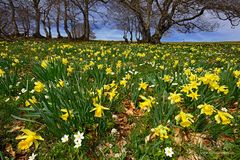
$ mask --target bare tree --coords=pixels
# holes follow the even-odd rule
[[[178,31],[186,33],[188,32],[192,32],[197,30],[202,31],[212,31],[217,25],[213,23],[208,22],[204,16],[208,13],[214,13],[219,19],[224,20],[229,20],[232,25],[239,25],[239,7],[237,7],[240,2],[236,0],[230,0],[230,2],[226,0],[116,0],[113,2],[113,0],[109,2],[112,3],[116,3],[115,7],[122,7],[125,9],[125,13],[128,13],[129,10],[137,17],[141,31],[142,39],[143,42],[147,42],[158,43],[161,39],[170,29],[174,28]]]
[[[52,38],[51,29],[51,23],[50,16],[50,12],[53,6],[54,2],[53,0],[46,0],[44,3],[43,7],[42,11],[43,10],[42,22],[45,33],[47,38]]]
[[[41,0],[31,0],[33,9],[34,9],[35,15],[35,31],[33,35],[33,37],[37,38],[41,38],[43,37],[40,32],[40,28],[41,16],[41,11],[40,4]]]
[[[14,29],[14,33],[13,34],[17,36],[21,35],[19,33],[18,25],[17,24],[15,14],[16,16],[16,7],[14,5],[13,0],[8,0],[11,11],[11,21]]]
[[[71,3],[67,0],[64,0],[64,29],[68,36],[68,39],[72,39],[72,36],[70,30],[69,32],[68,21],[68,15],[69,3]]]
[[[61,7],[62,5],[61,0],[55,0],[54,7],[55,10],[53,18],[55,22],[56,26],[57,36],[58,38],[62,38],[61,31],[60,33],[60,28],[61,14]],[[54,17],[55,17],[56,17],[55,19]]]

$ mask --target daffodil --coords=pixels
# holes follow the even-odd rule
[[[41,63],[41,68],[42,66],[45,70],[46,69],[48,65],[48,61],[47,60],[43,60]]]
[[[0,68],[0,77],[4,77],[3,76],[5,73],[5,71]]]
[[[239,89],[240,87],[240,78],[236,84]]]
[[[35,150],[37,149],[39,144],[37,140],[39,140],[43,141],[44,139],[39,135],[36,134],[38,133],[28,130],[30,129],[24,129],[20,130],[24,133],[26,134],[24,135],[20,135],[15,138],[18,140],[22,140],[18,143],[18,147],[20,150],[24,150],[28,149],[32,146],[33,142],[35,146]]]
[[[204,104],[199,105],[197,108],[201,109],[201,114],[205,114],[211,116],[215,110],[214,106],[209,104],[204,103]]]
[[[193,115],[189,114],[190,113],[184,113],[181,109],[181,111],[175,118],[175,119],[178,125],[179,121],[181,121],[180,124],[182,127],[188,127],[194,122],[192,118],[193,118]]]
[[[164,77],[162,78],[164,82],[169,83],[170,83],[172,79],[170,75],[164,75]]]
[[[150,110],[152,107],[156,102],[155,103],[155,98],[154,98],[150,96],[147,98],[141,95],[139,97],[143,100],[145,101],[139,103],[140,108],[143,110],[145,110],[150,111]]]
[[[103,64],[100,64],[97,66],[99,70],[103,69]]]
[[[118,91],[117,93],[116,88],[112,89],[110,92],[106,92],[109,97],[108,97],[111,102],[115,96],[116,97],[118,95]]]
[[[197,92],[199,91],[197,91],[193,92],[192,90],[191,93],[187,94],[188,97],[193,98],[190,100],[194,101],[192,100],[198,100],[198,98],[200,95],[199,96]]]
[[[127,81],[126,79],[122,79],[120,82],[120,85],[124,86],[125,87],[126,87]]]
[[[112,74],[112,68],[111,67],[107,67],[109,68],[105,68],[107,69],[105,70],[107,75]]]
[[[146,90],[148,86],[148,84],[144,82],[140,82],[139,85],[139,90],[144,89],[142,90]]]
[[[67,69],[67,75],[69,76],[73,73],[74,69],[73,67],[69,65]]]
[[[181,90],[183,92],[187,94],[191,91],[192,88],[188,85],[184,85]]]
[[[166,139],[170,136],[168,136],[168,131],[169,131],[171,130],[167,127],[162,125],[161,125],[157,126],[157,127],[152,129],[151,131],[153,132],[153,136],[156,137],[154,136],[159,136],[159,137],[161,140]]]
[[[65,66],[66,65],[69,63],[67,58],[62,58],[62,62]]]
[[[196,81],[191,81],[189,85],[189,87],[191,87],[193,89],[198,89],[198,86],[202,84]]]
[[[74,117],[73,112],[73,110],[61,109],[62,110],[60,111],[64,113],[60,116],[62,120],[63,119],[65,121],[67,121],[69,117]]]
[[[42,92],[45,86],[42,82],[38,81],[33,84],[35,84],[34,89],[36,92]]]
[[[235,78],[240,78],[240,70],[235,70],[237,71],[233,71],[233,76],[234,74]]]
[[[36,96],[32,96],[32,98],[31,98],[27,100],[26,99],[25,106],[28,107],[32,105],[30,104],[36,104],[37,102],[36,98],[34,97]]]
[[[197,77],[198,78],[196,74],[192,74],[192,72],[189,77],[188,77],[190,81],[197,81]]]
[[[89,112],[91,112],[95,111],[95,117],[101,118],[104,114],[103,110],[110,110],[110,109],[105,107],[100,104],[94,102],[93,105],[96,107],[94,108]]]
[[[168,98],[171,102],[171,104],[178,103],[182,101],[181,95],[183,94],[176,93],[176,90],[174,93],[170,93],[170,96]]]
[[[59,87],[64,87],[64,81],[60,79],[57,84],[56,86]]]
[[[231,119],[233,119],[233,116],[230,114],[226,112],[220,111],[218,109],[217,114],[216,116],[215,114],[215,121],[216,119],[217,123],[221,123],[222,121],[222,124],[226,125],[224,124],[230,124],[231,123]]]
[[[229,90],[228,91],[228,87],[227,87],[223,85],[224,86],[219,86],[218,90],[217,91],[218,93],[221,92],[225,94],[225,95],[228,94]]]
[[[125,75],[125,79],[128,80],[132,79],[131,78],[131,76],[132,75],[129,74]]]

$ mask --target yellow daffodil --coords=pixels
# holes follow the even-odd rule
[[[69,117],[74,117],[73,112],[73,110],[61,109],[61,112],[65,113],[61,115],[61,119],[64,119],[62,120],[67,121]]]
[[[240,78],[240,70],[235,70],[237,71],[233,71],[233,76],[234,74],[235,78]]]
[[[119,69],[120,67],[121,69],[122,64],[123,63],[119,60],[117,63],[116,67]]]
[[[148,84],[144,82],[140,82],[139,85],[139,90],[144,89],[142,90],[146,90],[148,86]]]
[[[59,87],[64,87],[64,81],[60,79],[57,84],[56,86]]]
[[[225,95],[228,94],[229,91],[227,87],[223,85],[224,86],[219,86],[219,87],[217,91],[218,93],[221,92],[225,94]]]
[[[97,66],[99,70],[103,69],[103,64],[100,64]]]
[[[188,127],[194,122],[192,118],[194,117],[190,114],[188,113],[184,113],[181,109],[181,111],[175,118],[175,119],[178,125],[179,121],[181,121],[180,125],[183,127]]]
[[[32,98],[27,100],[26,99],[25,106],[28,107],[32,105],[30,104],[36,104],[37,102],[37,101],[35,97],[36,96],[32,96]]]
[[[107,75],[112,74],[112,68],[111,67],[107,67],[109,68],[105,68],[107,69],[105,70]]]
[[[197,108],[201,109],[201,114],[205,114],[211,116],[215,110],[214,106],[209,104],[204,103],[204,104],[198,106]]]
[[[200,73],[204,70],[202,69],[204,68],[200,67],[198,69],[197,67],[197,72]]]
[[[181,90],[183,92],[187,94],[191,91],[192,88],[188,85],[184,85]]]
[[[126,87],[127,81],[126,79],[122,79],[120,82],[120,85],[124,86],[125,87]]]
[[[198,86],[202,84],[196,81],[191,81],[189,85],[189,87],[191,87],[193,89],[198,89]]]
[[[34,89],[36,92],[42,92],[45,86],[42,82],[38,81],[33,84],[35,84]]]
[[[198,98],[200,95],[199,96],[197,92],[199,91],[197,91],[193,92],[192,90],[191,93],[187,94],[188,97],[193,98],[190,100],[194,101],[192,100],[198,100]]]
[[[240,78],[236,84],[239,89],[240,87]]]
[[[96,107],[94,108],[89,112],[91,112],[95,111],[95,117],[101,118],[104,114],[103,110],[110,110],[110,109],[103,106],[100,104],[94,103],[92,104]]]
[[[188,77],[191,82],[194,81],[192,82],[196,82],[198,77],[196,76],[198,75],[194,74],[191,73],[189,77]]]
[[[131,75],[129,74],[128,73],[125,77],[126,80],[130,80],[131,79]]]
[[[21,130],[24,134],[25,132],[25,135],[20,135],[16,137],[16,140],[21,140],[18,144],[18,148],[21,150],[25,150],[30,148],[34,142],[35,145],[35,151],[38,147],[38,145],[39,145],[37,140],[41,140],[42,141],[44,140],[41,136],[36,134],[36,132],[31,131],[27,129],[23,129]]]
[[[171,82],[172,77],[169,75],[164,75],[164,77],[162,78],[164,82],[169,83]]]
[[[220,79],[220,77],[218,75],[209,73],[206,73],[204,76],[199,78],[204,84],[208,84],[212,82],[216,82],[214,81],[218,82]]]
[[[184,72],[184,74],[188,76],[192,74],[190,69],[185,69]]]
[[[224,124],[230,124],[231,123],[231,119],[233,119],[233,116],[226,112],[220,111],[218,109],[217,114],[216,116],[215,114],[215,121],[216,119],[217,123],[221,123],[222,121],[222,124],[226,125]]]
[[[152,107],[155,103],[155,98],[154,98],[150,96],[147,98],[141,95],[139,97],[143,100],[145,101],[139,103],[140,108],[143,110],[147,110],[149,112]]]
[[[41,63],[41,68],[42,66],[45,70],[46,69],[48,65],[48,61],[47,60],[43,60]]]
[[[73,67],[69,65],[67,69],[67,75],[69,76],[73,73],[74,69]]]
[[[176,90],[174,93],[170,93],[170,96],[168,98],[171,102],[171,104],[178,103],[182,101],[181,95],[183,94],[176,93]]]
[[[109,97],[108,97],[111,102],[115,96],[116,97],[118,94],[119,93],[115,90],[118,88],[116,88],[112,89],[110,92],[106,92]]]
[[[5,73],[5,71],[0,68],[0,77],[4,77],[3,76]]]
[[[168,131],[169,131],[171,130],[167,127],[162,125],[160,125],[155,128],[151,129],[151,130],[153,133],[154,138],[155,136],[159,136],[161,140],[169,138],[168,135]]]
[[[62,58],[62,62],[65,66],[66,65],[69,63],[67,58]]]

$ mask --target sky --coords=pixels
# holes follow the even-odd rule
[[[166,37],[163,37],[162,41],[165,42],[181,42],[185,41],[194,42],[209,42],[228,41],[240,41],[240,26],[238,26],[234,28],[233,29],[228,21],[220,21],[219,19],[219,28],[212,32],[199,32],[187,34],[177,33],[171,34]],[[98,40],[123,40],[123,31],[111,28],[105,26],[99,29],[95,29],[94,31]]]
[[[222,21],[218,20],[219,26],[215,31],[211,32],[199,32],[187,34],[179,33],[177,32],[173,34],[168,35],[167,37],[163,37],[161,41],[164,42],[212,42],[233,41],[240,41],[240,25],[234,28],[233,29],[228,21]],[[102,25],[98,27],[97,27],[93,30],[96,36],[96,40],[108,40],[119,41],[123,41],[123,31],[116,29],[110,27],[110,25]],[[54,27],[52,31],[53,37],[57,37],[57,34]],[[61,29],[61,33],[63,36],[67,36],[63,29]],[[44,31],[41,31],[43,34],[44,35]]]

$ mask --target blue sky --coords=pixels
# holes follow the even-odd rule
[[[208,42],[229,41],[240,41],[240,26],[238,26],[234,28],[233,29],[228,21],[220,21],[219,19],[219,28],[217,29],[213,32],[199,32],[187,34],[179,33],[178,32],[173,34],[167,35],[167,37],[163,37],[162,41],[165,42],[181,42],[185,41],[194,42]],[[107,25],[103,26],[101,26],[93,30],[95,33],[97,38],[95,39],[100,40],[115,40],[119,41],[119,40],[123,41],[123,31],[117,29],[111,28]],[[57,35],[55,28],[53,28],[52,33],[54,37]],[[66,34],[62,28],[60,33],[64,36],[66,36]],[[43,30],[41,32],[44,34]]]
[[[240,26],[238,26],[234,28],[232,28],[229,22],[225,21],[219,21],[220,27],[213,32],[199,32],[187,34],[177,33],[168,35],[168,36],[163,38],[162,41],[167,42],[181,42],[185,41],[198,42],[202,42],[207,41],[211,42],[216,41],[240,41]],[[94,31],[98,40],[123,40],[123,31],[122,31],[105,26],[100,29],[95,29]]]

